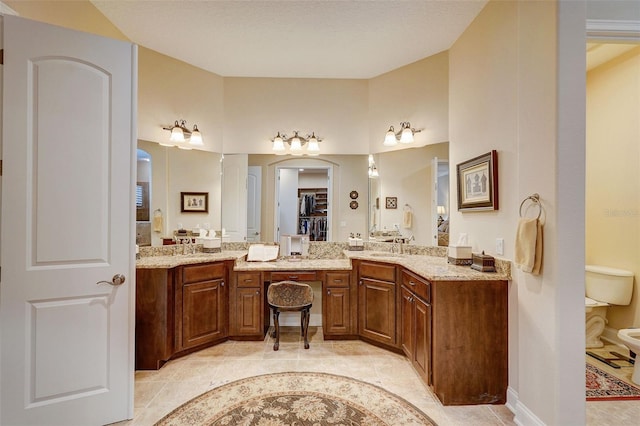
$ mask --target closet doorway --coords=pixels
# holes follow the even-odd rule
[[[331,175],[332,169],[328,167],[277,167],[276,172],[276,205],[275,217],[276,241],[280,241],[281,235],[308,235],[310,241],[331,241],[330,229],[331,211],[330,207],[331,193]]]

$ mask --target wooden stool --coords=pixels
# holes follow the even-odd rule
[[[284,281],[271,284],[268,288],[267,295],[268,304],[272,311],[274,320],[275,330],[271,337],[275,337],[274,351],[279,350],[279,340],[280,336],[279,323],[279,313],[282,311],[301,311],[301,334],[304,338],[304,348],[309,349],[308,336],[308,328],[310,316],[310,310],[313,300],[313,292],[310,285],[291,281]]]

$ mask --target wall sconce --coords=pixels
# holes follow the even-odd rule
[[[289,154],[299,156],[305,154],[312,156],[316,156],[320,154],[319,144],[322,140],[315,136],[314,131],[310,136],[309,133],[306,137],[300,136],[298,131],[294,131],[293,136],[287,138],[286,134],[280,134],[279,131],[272,141],[272,149],[276,155],[285,155],[287,151],[285,143],[289,145]],[[306,146],[306,151],[302,149],[305,144]]]
[[[416,129],[411,127],[410,122],[401,122],[400,124],[401,128],[399,132],[396,133],[393,126],[390,127],[386,134],[383,144],[385,146],[394,146],[398,144],[398,142],[405,144],[414,143],[414,134],[422,131],[422,129]]]
[[[172,127],[163,127],[163,129],[171,132],[169,140],[169,143],[159,143],[163,146],[177,146],[182,149],[191,149],[191,146],[203,146],[203,141],[202,136],[197,126],[194,123],[193,130],[187,129],[185,120],[177,120]],[[184,146],[184,143],[188,140],[189,144]]]
[[[376,166],[375,162],[373,158],[373,155],[370,154],[368,157],[368,164],[369,162],[368,169],[368,177],[371,178],[378,178],[379,176],[378,170]]]

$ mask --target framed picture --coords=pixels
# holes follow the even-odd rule
[[[458,210],[463,211],[486,210],[498,210],[499,206],[498,199],[498,180],[497,151],[493,150],[490,152],[457,165],[457,175],[458,185],[457,189],[458,197]]]
[[[181,192],[181,212],[187,212],[208,213],[208,192]]]
[[[396,209],[397,207],[397,197],[386,197],[386,208],[389,209]]]

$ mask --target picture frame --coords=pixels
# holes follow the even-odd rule
[[[208,213],[208,192],[180,192],[181,200],[181,213]]]
[[[457,181],[458,211],[472,211],[495,210],[499,210],[498,183],[498,170],[497,151],[493,150],[487,153],[458,164],[457,167]]]
[[[386,203],[385,205],[386,209],[397,209],[397,197],[386,197],[385,201]]]

